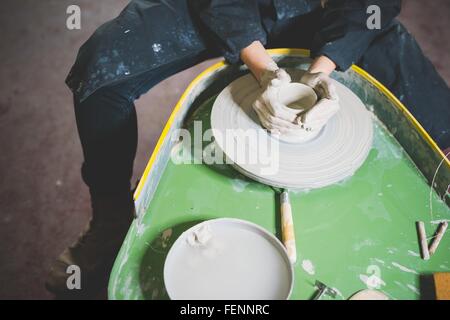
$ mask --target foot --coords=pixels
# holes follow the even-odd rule
[[[101,290],[107,288],[108,278],[115,259],[125,237],[133,218],[134,206],[131,197],[110,197],[99,200],[93,200],[93,217],[87,229],[80,237],[74,245],[64,250],[52,267],[46,282],[46,289],[55,294],[57,298],[68,299],[86,299],[95,298]],[[73,278],[74,270],[68,269],[71,265],[80,270],[80,288],[69,286],[76,283]]]

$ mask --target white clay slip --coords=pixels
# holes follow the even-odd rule
[[[293,270],[286,252],[280,241],[267,231],[255,224],[237,219],[224,218],[206,221],[191,228],[182,234],[175,242],[169,252],[164,265],[164,280],[167,293],[171,299],[191,299],[200,300],[211,299],[215,300],[219,299],[228,300],[233,299],[242,300],[255,299],[259,300],[286,299],[290,296],[293,285]]]
[[[261,127],[259,120],[252,107],[253,102],[261,95],[261,89],[252,75],[248,74],[234,81],[221,92],[214,103],[211,115],[211,126],[216,142],[235,166],[237,170],[253,179],[268,185],[293,189],[310,189],[322,187],[339,182],[352,175],[363,163],[371,149],[373,133],[373,127],[370,113],[358,97],[350,89],[334,80],[340,103],[340,109],[328,123],[309,141],[301,143],[289,143],[277,139]],[[270,148],[269,157],[265,160],[273,162],[268,164],[261,161],[248,161],[259,157],[255,155],[271,144],[274,139],[278,142],[279,147],[275,149]],[[258,143],[249,143],[248,134],[249,129],[258,133]],[[232,132],[232,139],[227,139],[227,130]],[[302,71],[294,70],[289,70],[291,75]],[[269,168],[276,168],[276,170],[266,170]]]

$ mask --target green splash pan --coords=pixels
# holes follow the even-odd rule
[[[446,192],[450,181],[450,164],[432,139],[401,103],[376,80],[360,68],[354,66],[345,73],[334,72],[333,77],[351,89],[375,115],[373,146],[364,164],[352,177],[338,184],[302,193],[290,193],[294,218],[298,260],[294,267],[295,281],[291,299],[310,299],[315,292],[314,283],[318,280],[337,290],[338,296],[334,299],[347,299],[357,291],[368,288],[376,288],[392,299],[423,299],[429,297],[428,279],[432,273],[450,271],[450,235],[444,237],[436,253],[427,261],[420,259],[415,220],[425,221],[428,236],[432,237],[439,221],[450,219],[449,198]],[[198,222],[219,217],[239,218],[253,222],[278,236],[280,231],[278,195],[270,188],[244,177],[228,165],[178,164],[171,160],[171,155],[180,151],[174,138],[178,128],[193,130],[193,120],[202,120],[202,130],[208,129],[211,108],[217,94],[230,82],[248,72],[247,68],[232,66],[219,62],[202,73],[191,83],[177,104],[155,148],[135,194],[137,217],[132,224],[111,272],[108,293],[109,299],[168,299],[163,280],[163,269],[165,258],[172,244],[182,232]],[[309,51],[299,49],[275,49],[269,51],[281,67],[308,69]]]

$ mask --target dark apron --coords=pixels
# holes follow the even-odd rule
[[[121,12],[118,17],[100,26],[80,49],[76,61],[67,78],[66,82],[78,100],[83,100],[98,88],[133,77],[159,66],[196,53],[200,50],[204,50],[205,46],[194,26],[190,17],[186,1],[168,1],[134,0]]]
[[[205,50],[215,51],[214,41],[203,34],[201,25],[197,20],[188,0],[133,0],[128,5],[116,18],[100,26],[80,49],[76,61],[65,81],[78,100],[82,101],[99,88],[125,80],[174,61],[196,55]],[[320,0],[259,0],[267,6],[267,1],[272,1],[275,12],[269,19],[280,20],[291,18],[308,12],[317,7]]]

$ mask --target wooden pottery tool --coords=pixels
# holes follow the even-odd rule
[[[292,264],[296,264],[297,256],[296,245],[294,223],[292,213],[292,209],[290,201],[289,194],[287,189],[282,189],[274,187],[271,188],[280,194],[280,210],[281,234],[282,242],[286,249],[289,258]]]
[[[429,254],[432,255],[434,254],[437,249],[438,246],[448,227],[448,222],[444,221],[445,222],[440,223],[439,227],[433,240],[429,248]]]
[[[446,272],[448,273],[437,273],[433,274],[434,283],[435,285],[435,289],[436,299],[439,300],[450,300],[450,273]]]
[[[425,226],[423,221],[417,221],[416,224],[418,234],[419,238],[419,242],[421,251],[421,255],[423,260],[429,260],[430,256],[429,250],[428,249],[428,245],[427,241],[426,236]]]
[[[423,221],[417,221],[416,223],[419,240],[420,247],[421,251],[422,259],[429,260],[431,256],[435,253],[448,227],[448,221],[441,222],[429,247],[426,236],[425,225]]]
[[[289,258],[292,264],[296,264],[295,263],[297,259],[296,244],[294,228],[294,224],[292,214],[292,209],[289,197],[288,189],[283,189],[280,198],[280,203],[281,221],[282,241],[288,253]]]

